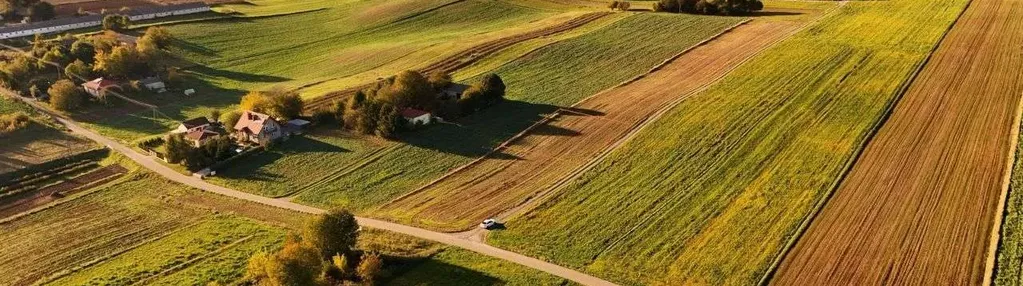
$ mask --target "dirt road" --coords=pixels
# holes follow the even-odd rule
[[[211,184],[200,179],[182,174],[158,162],[155,158],[141,154],[130,148],[90,130],[79,126],[77,123],[39,106],[35,102],[16,95],[5,89],[1,91],[7,93],[15,98],[19,98],[41,111],[51,115],[72,131],[108,147],[112,150],[123,155],[142,166],[170,180],[209,192],[267,205],[300,212],[314,214],[324,213],[324,210],[277,199],[268,198]],[[358,222],[362,226],[396,232],[461,248],[508,261],[548,273],[585,285],[614,285],[614,284],[586,274],[550,263],[456,236],[368,218],[357,217]]]
[[[575,171],[593,161],[667,107],[702,90],[756,54],[799,29],[804,22],[755,19],[687,52],[653,72],[629,84],[608,90],[589,98],[570,108],[563,108],[555,119],[532,130],[526,135],[514,141],[495,155],[460,170],[444,179],[384,206],[380,214],[447,231],[457,231],[471,228],[472,224],[488,217],[502,217],[504,213],[535,198],[544,196]]]
[[[974,0],[947,35],[919,75],[895,107],[890,117],[866,147],[844,180],[776,271],[772,284],[781,285],[976,285],[988,283],[993,254],[992,233],[998,226],[1007,185],[1007,169],[1014,151],[1020,99],[1023,94],[1023,7],[1022,0]]]

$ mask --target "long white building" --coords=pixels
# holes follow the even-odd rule
[[[4,27],[0,28],[0,39],[7,39],[31,36],[38,34],[46,34],[63,32],[78,29],[102,26],[102,22],[104,15],[90,15],[78,17],[59,19]],[[199,13],[211,11],[210,7],[204,3],[200,2],[182,4],[152,7],[143,7],[133,9],[121,14],[128,16],[131,21],[138,21],[166,17]]]

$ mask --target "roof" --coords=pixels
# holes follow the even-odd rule
[[[188,3],[172,5],[160,6],[155,6],[141,7],[131,8],[126,14],[129,16],[133,16],[151,14],[170,12],[181,10],[200,8],[204,7],[208,7],[208,5],[202,2],[191,2],[193,3]]]
[[[293,119],[289,121],[288,120],[287,124],[297,126],[303,126],[311,124],[311,122],[306,120],[300,119]]]
[[[205,128],[189,131],[185,136],[186,139],[193,141],[203,141],[213,137],[219,136],[220,134]]]
[[[97,90],[105,89],[113,86],[117,86],[117,81],[107,80],[103,78],[98,78],[96,79],[83,84],[86,88]]]
[[[76,17],[70,18],[66,18],[43,21],[20,25],[12,25],[0,28],[0,33],[9,33],[42,28],[68,25],[91,22],[102,21],[104,15],[91,15],[89,16]]]
[[[273,118],[268,115],[256,112],[250,111],[245,111],[239,120],[234,127],[235,130],[240,131],[252,133],[257,135],[261,133],[265,125],[269,122],[275,122]]]
[[[209,120],[205,117],[198,117],[196,118],[190,119],[185,121],[180,124],[184,125],[187,129],[190,129],[201,126],[210,124]]]
[[[425,115],[430,115],[430,113],[425,111],[412,108],[404,108],[406,109],[402,110],[401,114],[404,118],[409,119],[416,118]]]
[[[140,80],[139,82],[144,85],[154,84],[159,83],[163,83],[163,81],[156,77],[148,77],[150,78],[145,78]]]

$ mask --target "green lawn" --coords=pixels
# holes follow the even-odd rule
[[[784,248],[806,216],[829,193],[849,161],[900,89],[965,5],[965,1],[917,1],[851,2],[819,23],[761,54],[706,91],[680,104],[592,170],[562,190],[558,196],[536,209],[508,222],[508,230],[496,233],[490,241],[497,246],[586,271],[615,282],[630,284],[756,284]]]
[[[569,106],[580,100],[645,72],[666,59],[744,19],[735,17],[717,17],[658,14],[637,14],[608,25],[593,32],[540,48],[496,70],[508,86],[507,97],[509,101],[460,121],[460,126],[443,124],[403,135],[402,142],[374,163],[348,175],[320,184],[296,197],[299,202],[322,206],[339,206],[356,210],[370,209],[429,182],[451,169],[471,161],[561,106]],[[664,33],[661,29],[688,33]]]

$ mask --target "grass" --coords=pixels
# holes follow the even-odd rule
[[[850,3],[817,24],[761,54],[710,89],[678,105],[603,162],[561,191],[560,195],[532,211],[508,222],[509,229],[491,237],[495,245],[576,268],[624,284],[756,284],[812,209],[825,197],[898,91],[963,7],[965,1],[891,1],[880,3]]]
[[[373,163],[351,174],[317,185],[295,197],[299,202],[322,206],[337,206],[357,210],[370,209],[429,182],[451,169],[473,160],[554,110],[559,106],[568,106],[588,96],[645,72],[665,59],[718,32],[742,20],[737,18],[655,14],[637,14],[590,33],[541,48],[496,70],[508,85],[507,102],[479,113],[460,122],[461,125],[439,125],[403,136],[402,141]],[[688,33],[661,33],[657,28],[692,31]]]
[[[0,147],[0,173],[11,172],[29,166],[42,163],[87,151],[96,146],[91,142],[55,128],[55,123],[50,119],[41,115],[29,106],[14,99],[0,96],[0,115],[18,112],[24,112],[30,115],[32,120],[27,127],[4,135],[0,137],[3,143]]]
[[[1023,191],[1023,167],[1023,148],[1017,147],[1010,180],[1010,185],[1001,232],[1001,238],[998,249],[994,280],[994,285],[1018,285],[1023,283],[1023,268],[1018,267],[1023,264],[1023,225]],[[1019,139],[1023,139],[1022,131]]]

